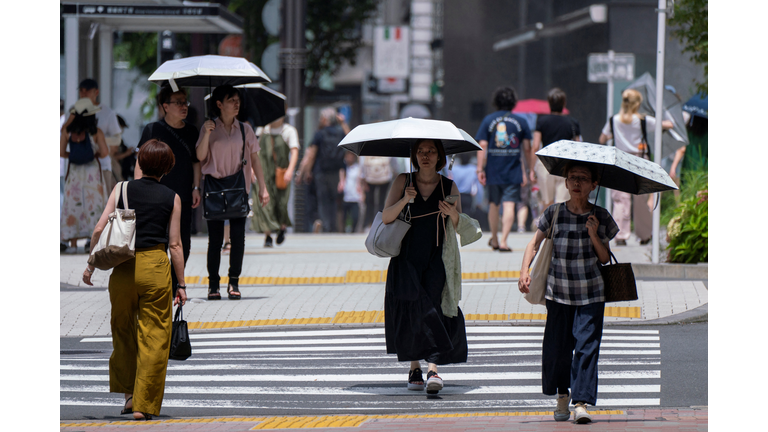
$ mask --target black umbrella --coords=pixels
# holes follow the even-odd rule
[[[244,95],[240,114],[241,120],[249,121],[254,127],[264,126],[286,115],[285,106],[286,96],[262,84],[246,84],[248,85],[236,86],[243,91]]]

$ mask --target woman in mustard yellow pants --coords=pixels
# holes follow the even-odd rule
[[[110,392],[125,393],[125,404],[121,414],[132,413],[135,420],[148,420],[159,414],[162,403],[170,345],[172,318],[172,296],[171,267],[166,250],[167,244],[178,276],[177,296],[173,304],[185,304],[184,263],[180,233],[181,202],[179,197],[170,189],[159,183],[161,177],[170,171],[176,161],[169,146],[157,140],[150,140],[143,144],[138,155],[138,163],[142,172],[141,178],[128,182],[125,195],[118,186],[113,190],[105,209],[94,230],[91,245],[96,246],[110,214],[117,208],[129,208],[135,210],[136,224],[135,257],[114,267],[109,282],[109,290],[111,306],[111,328],[114,349],[109,362]],[[90,279],[95,267],[89,265],[84,272],[83,281],[92,286]]]

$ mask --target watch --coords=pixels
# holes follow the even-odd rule
[[[186,285],[181,285],[177,282],[176,288],[179,289],[186,289]]]
[[[195,190],[199,190],[201,189],[197,186],[194,186],[193,188],[193,192]]]

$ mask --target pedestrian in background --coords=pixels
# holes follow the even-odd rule
[[[90,99],[92,103],[100,109],[96,115],[97,127],[103,132],[105,140],[110,153],[99,158],[100,167],[102,171],[101,176],[106,196],[111,191],[116,183],[116,178],[114,174],[112,160],[110,155],[116,151],[120,144],[122,132],[116,115],[107,104],[98,104],[97,100],[99,96],[99,89],[97,81],[89,78],[84,80],[78,86],[79,98],[86,98]],[[73,120],[73,115],[70,115],[65,125]]]
[[[551,114],[537,116],[536,125],[533,135],[532,149],[528,165],[535,168],[530,171],[530,179],[532,183],[536,183],[542,200],[541,209],[547,208],[556,202],[563,202],[568,199],[568,192],[563,177],[550,174],[535,154],[539,150],[556,141],[565,140],[582,141],[579,122],[562,112],[565,110],[567,98],[565,92],[555,87],[548,92],[547,98]]]
[[[630,154],[650,160],[650,155],[647,140],[647,129],[655,130],[655,117],[639,114],[638,111],[643,99],[641,93],[633,89],[626,89],[622,94],[622,103],[619,113],[611,117],[605,125],[599,138],[599,143],[604,144],[612,137],[615,147]],[[632,195],[628,193],[615,190],[611,190],[612,212],[616,218],[620,231],[616,238],[616,245],[625,245],[630,236],[631,221],[634,221],[634,227],[635,233],[642,245],[649,243],[652,237],[652,205],[646,195]],[[668,120],[662,120],[662,130],[673,128],[673,123]]]
[[[260,147],[251,125],[237,121],[241,101],[240,92],[231,85],[218,86],[211,95],[212,106],[211,111],[216,120],[208,120],[203,124],[196,146],[196,156],[201,162],[201,173],[218,179],[233,175],[242,170],[246,179],[250,179],[253,171],[256,176],[259,187],[258,197],[260,206],[265,206],[270,200],[259,156]],[[239,300],[241,296],[239,289],[239,277],[242,270],[245,242],[245,227],[247,216],[229,220],[231,246],[228,276],[229,280],[227,289],[228,299]],[[219,291],[221,253],[224,240],[224,220],[207,220],[208,232],[207,266],[209,281],[208,300],[217,300],[221,298]],[[246,180],[246,194],[250,191],[251,183]]]
[[[111,309],[110,325],[112,336],[113,350],[109,362],[109,392],[124,393],[125,403],[122,414],[132,414],[135,420],[148,420],[159,414],[162,404],[170,346],[172,322],[172,305],[184,305],[187,298],[184,281],[184,266],[180,230],[181,200],[172,190],[160,183],[160,179],[170,171],[174,164],[174,155],[170,147],[155,139],[145,142],[138,155],[138,163],[143,173],[142,178],[128,182],[126,192],[127,204],[115,187],[94,229],[91,244],[97,244],[111,214],[118,208],[132,208],[136,216],[135,257],[116,266],[112,271],[108,286]],[[172,295],[171,270],[166,247],[169,249],[179,283],[176,296]],[[83,274],[83,282],[90,287],[94,266],[88,265]]]
[[[337,146],[345,136],[345,123],[340,121],[340,116],[333,107],[325,107],[320,112],[319,127],[308,147],[300,166],[297,180],[308,184],[313,180],[315,184],[317,204],[323,232],[338,232],[336,221],[341,205],[342,195],[338,192],[339,176],[339,170],[344,169],[344,150]]]
[[[360,211],[359,206],[364,199],[362,186],[360,176],[361,168],[358,162],[358,157],[353,153],[347,151],[344,156],[345,168],[339,172],[340,177],[339,189],[343,194],[343,211],[342,213],[343,231],[348,233],[357,232]],[[347,220],[350,220],[351,225],[347,226]]]
[[[365,199],[365,215],[363,224],[366,230],[369,229],[378,211],[382,210],[386,201],[388,191],[393,178],[393,170],[391,164],[391,158],[387,157],[371,156],[364,156],[359,158],[361,166],[361,177]]]
[[[565,165],[566,186],[570,196],[569,201],[555,204],[547,208],[538,222],[538,229],[526,248],[522,263],[518,285],[520,293],[528,293],[531,281],[529,270],[531,263],[548,231],[553,225],[553,247],[545,294],[547,314],[542,349],[542,390],[545,395],[557,395],[557,406],[553,416],[556,421],[566,421],[570,418],[569,401],[573,399],[576,423],[586,423],[591,421],[586,404],[596,405],[598,378],[598,359],[602,333],[605,303],[604,285],[599,266],[608,262],[610,258],[609,242],[620,230],[611,216],[604,208],[589,204],[589,194],[597,187],[599,179],[597,169],[594,165],[575,163]],[[556,221],[553,215],[558,207]]]
[[[458,226],[461,210],[460,196],[454,203],[446,203],[446,197],[460,194],[454,181],[440,175],[439,171],[445,166],[445,151],[440,140],[418,140],[412,149],[411,160],[418,171],[412,174],[399,174],[389,192],[382,215],[383,224],[392,223],[406,206],[410,206],[411,226],[403,239],[400,254],[391,259],[388,267],[385,294],[385,334],[387,353],[397,355],[399,361],[410,361],[407,389],[412,390],[423,390],[425,385],[419,360],[427,361],[428,367],[426,389],[428,393],[436,393],[443,388],[443,380],[437,373],[437,365],[466,362],[468,351],[464,317],[459,307],[456,316],[450,317],[443,314],[441,303],[446,280],[446,267],[443,261],[443,248],[445,237],[445,224],[453,224],[454,229]],[[413,183],[405,184],[408,177],[413,178]]]
[[[198,130],[193,126],[185,122],[189,111],[190,104],[187,99],[186,91],[182,88],[175,92],[168,84],[162,86],[157,97],[158,108],[163,114],[162,119],[145,126],[138,144],[138,148],[151,139],[156,139],[168,145],[174,154],[175,163],[170,172],[161,178],[160,182],[171,189],[179,196],[182,206],[180,225],[180,232],[185,264],[189,258],[191,243],[192,210],[200,205],[201,201],[200,186],[201,177],[200,164],[195,152],[194,147],[199,135]],[[134,168],[134,177],[139,180],[142,176],[141,167],[137,162]],[[177,273],[175,268],[171,273],[174,290],[179,281],[175,279]],[[172,261],[171,265],[176,266]]]
[[[512,252],[508,246],[507,239],[515,220],[515,205],[521,203],[520,189],[522,184],[527,183],[520,158],[530,159],[530,146],[531,133],[526,120],[520,116],[510,113],[517,103],[517,95],[512,87],[499,87],[494,92],[493,103],[497,110],[485,117],[476,134],[475,139],[484,150],[477,153],[477,176],[481,184],[488,187],[489,208],[488,217],[491,232],[490,247],[501,252]],[[502,208],[502,223],[501,238],[498,237],[499,212]]]
[[[260,150],[259,155],[270,200],[265,207],[254,206],[252,224],[254,231],[265,234],[264,247],[273,247],[271,233],[278,232],[275,241],[279,246],[285,239],[286,229],[292,225],[289,215],[288,206],[290,195],[290,185],[297,166],[299,155],[299,142],[297,129],[291,125],[284,122],[285,118],[281,117],[263,128],[259,142]],[[278,168],[280,168],[283,183],[285,187],[281,189],[277,186],[277,177]],[[254,203],[258,201],[254,190],[252,194]]]
[[[60,234],[62,243],[69,242],[71,247],[77,248],[77,240],[84,238],[90,240],[93,229],[105,205],[106,193],[101,180],[103,172],[100,167],[99,158],[107,156],[109,151],[103,133],[97,126],[96,113],[101,109],[95,106],[89,98],[80,98],[71,110],[70,120],[65,126],[60,135],[60,157],[68,159],[67,169],[65,173],[64,198],[60,220]]]

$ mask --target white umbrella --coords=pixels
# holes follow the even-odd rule
[[[568,162],[576,161],[593,164],[597,167],[600,174],[600,186],[637,195],[678,189],[674,182],[664,169],[658,164],[630,154],[611,146],[566,140],[561,140],[548,145],[535,153],[550,174],[565,177],[564,168]]]
[[[446,155],[475,151],[481,151],[482,147],[466,132],[447,121],[412,118],[408,118],[360,125],[351,130],[339,144],[339,146],[360,156],[410,157],[412,146],[420,139],[438,139],[442,142]]]
[[[244,84],[255,83],[271,82],[270,78],[258,67],[244,58],[212,55],[196,56],[166,61],[147,79],[161,86],[167,80],[174,91],[178,91],[178,86],[193,87],[217,87],[223,85],[230,85],[235,86]]]

